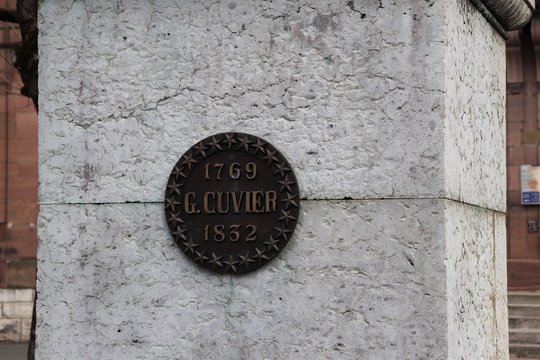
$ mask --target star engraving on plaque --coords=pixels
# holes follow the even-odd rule
[[[249,263],[251,263],[255,261],[249,255],[249,251],[247,251],[245,255],[239,255],[240,260],[239,262],[239,266],[244,266],[247,268],[249,267]]]
[[[276,229],[278,233],[278,237],[283,237],[286,241],[287,237],[287,234],[292,232],[292,230],[287,229],[285,226],[285,224],[282,224],[281,228],[279,227],[274,227],[275,231]]]
[[[265,250],[262,250],[262,251],[257,248],[255,248],[256,254],[254,255],[254,259],[258,260],[258,264],[260,265],[263,259],[264,260],[269,260],[269,259],[265,254]]]
[[[287,226],[288,224],[289,226],[289,221],[292,220],[296,220],[296,218],[291,214],[290,210],[281,210],[281,211],[283,215],[277,220],[284,220]]]
[[[196,164],[198,161],[193,158],[192,154],[187,155],[186,153],[184,156],[184,164],[186,164],[189,170],[190,168],[191,170],[192,164]]]
[[[237,272],[236,266],[238,263],[239,262],[233,259],[235,258],[231,255],[230,255],[228,260],[223,261],[224,264],[227,265],[225,271],[227,271],[230,269],[234,270],[233,271],[233,272]]]
[[[217,256],[213,251],[211,254],[211,258],[206,262],[212,265],[212,269],[215,270],[217,266],[218,267],[223,267],[222,260],[221,262],[222,257],[221,256]]]
[[[178,176],[182,177],[187,178],[187,174],[184,173],[184,168],[185,167],[176,165],[173,170],[172,174],[176,179]]]
[[[171,190],[171,193],[175,193],[179,195],[181,194],[179,183],[178,184],[174,178],[172,182],[170,183],[172,184],[167,185],[167,188]]]
[[[180,202],[176,200],[175,200],[174,196],[165,199],[165,210],[169,209],[170,208],[172,212],[176,212],[176,206],[180,206]]]
[[[232,145],[237,143],[237,142],[234,138],[235,135],[233,134],[225,134],[225,138],[224,142],[227,144],[229,149],[233,146]]]
[[[192,253],[193,255],[195,252],[195,248],[199,246],[198,244],[194,243],[192,238],[190,238],[189,241],[183,242],[183,244],[185,247],[185,248],[184,252],[187,253],[188,251]]]
[[[181,219],[180,214],[180,212],[174,213],[176,212],[171,212],[170,216],[167,220],[168,222],[172,222],[173,224],[173,226],[175,226],[179,224],[183,224],[185,222]]]
[[[220,141],[215,138],[215,136],[212,136],[211,140],[208,144],[213,152],[214,151],[217,149],[222,150],[222,148],[220,144]]]
[[[288,168],[285,162],[280,163],[282,164],[277,164],[277,170],[274,171],[274,174],[278,174],[279,173],[281,177],[284,177],[286,172],[290,171],[290,168]]]
[[[268,161],[269,165],[270,164],[274,161],[278,162],[278,158],[276,157],[277,151],[273,151],[269,149],[266,149],[266,154],[263,158],[263,159]]]
[[[183,228],[177,225],[175,231],[172,232],[172,234],[174,237],[178,237],[184,240],[188,240],[187,239],[186,235],[187,229]]]
[[[291,181],[288,175],[286,175],[284,179],[277,182],[282,185],[281,190],[282,191],[286,190],[285,189],[289,192],[292,192],[291,185],[295,184],[295,182]]]
[[[266,144],[266,143],[260,139],[258,138],[255,144],[254,142],[251,146],[255,148],[255,153],[257,154],[259,151],[263,153],[264,155],[265,151],[264,147]]]
[[[204,255],[206,251],[204,248],[201,252],[197,251],[195,251],[195,255],[194,261],[201,264],[205,263],[208,259],[209,258]]]
[[[298,205],[296,201],[294,199],[298,197],[298,195],[294,195],[288,192],[286,194],[286,198],[282,199],[281,202],[285,202],[285,208],[288,209],[291,205],[297,207]]]
[[[272,236],[269,236],[269,240],[263,243],[266,245],[267,245],[267,250],[271,251],[270,250],[274,249],[277,251],[279,251],[279,247],[276,245],[282,240],[277,239],[273,239]]]
[[[248,135],[244,135],[244,137],[239,137],[238,139],[240,143],[239,148],[240,149],[243,147],[245,147],[245,150],[248,151],[249,151],[249,144],[253,142],[250,140],[249,139]]]
[[[207,147],[201,142],[198,143],[198,144],[193,147],[198,150],[202,155],[203,157],[207,157],[206,156],[205,150],[207,150]]]

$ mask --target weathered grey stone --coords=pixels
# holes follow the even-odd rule
[[[444,152],[446,192],[448,198],[505,212],[506,206],[505,97],[505,43],[467,0],[445,2],[448,16],[445,62],[445,148]]]
[[[195,142],[215,132],[236,130],[266,137],[284,153],[297,172],[303,197],[316,199],[446,197],[505,211],[504,191],[503,104],[504,93],[503,40],[494,35],[486,22],[467,0],[447,2],[402,2],[398,3],[322,1],[297,7],[282,1],[237,5],[230,9],[227,3],[190,2],[178,7],[166,1],[146,2],[123,7],[100,1],[70,5],[46,0],[41,8],[40,196],[42,203],[83,202],[162,201],[165,182],[176,160]],[[484,126],[488,118],[494,125]]]
[[[467,205],[449,200],[446,204],[445,214],[446,222],[446,247],[448,310],[448,359],[508,359],[508,317],[506,291],[507,285],[506,262],[506,245],[505,214]]]
[[[444,237],[444,200],[417,200],[328,202],[304,202],[298,230],[277,258],[259,271],[243,276],[216,275],[198,267],[180,252],[167,230],[161,204],[89,205],[50,205],[41,207],[38,285],[38,349],[39,359],[62,358],[109,359],[121,358],[184,359],[318,359],[329,358],[352,359],[444,359],[446,350],[446,321],[433,321],[446,313],[445,248],[438,240]]]
[[[104,1],[66,3],[45,0],[41,7],[40,34],[40,195],[42,203],[75,202],[162,201],[165,183],[174,163],[195,142],[213,133],[233,130],[247,132],[266,138],[281,150],[297,171],[303,197],[328,199],[433,196],[444,195],[443,147],[444,87],[443,65],[444,39],[441,2],[417,2],[361,1],[348,2],[322,1],[306,4],[295,4],[280,0],[272,2],[184,2],[180,5],[165,1],[132,1],[119,5]]]

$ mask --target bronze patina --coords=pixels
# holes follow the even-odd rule
[[[291,166],[276,148],[261,138],[248,134],[231,132],[218,134],[208,137],[191,147],[179,160],[174,167],[169,178],[165,195],[165,209],[167,221],[175,241],[183,252],[199,265],[220,273],[245,273],[255,270],[271,260],[283,249],[291,237],[298,219],[300,200],[298,184]]]

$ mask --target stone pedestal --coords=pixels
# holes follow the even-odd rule
[[[76,2],[43,1],[40,11],[40,194],[37,359],[507,359],[505,235],[504,39],[469,1],[332,1],[292,2],[206,1]],[[191,145],[209,135],[229,131],[247,132],[264,138],[279,148],[295,169],[303,199],[298,228],[284,251],[266,267],[244,276],[217,275],[197,267],[179,251],[167,229],[162,203],[167,179],[174,163]]]

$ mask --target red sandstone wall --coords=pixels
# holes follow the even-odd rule
[[[10,63],[14,55],[11,50],[0,50],[0,288],[34,287],[36,266],[36,222],[38,209],[37,202],[37,115],[32,103],[25,97],[20,94],[21,81],[17,72]],[[0,41],[4,43],[15,43],[21,41],[17,28],[11,25],[0,22]],[[9,4],[14,8],[15,1],[7,1],[3,0],[0,4]]]

